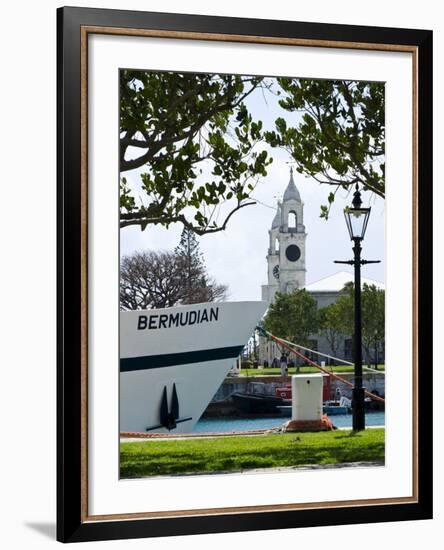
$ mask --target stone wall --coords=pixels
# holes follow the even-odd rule
[[[258,392],[262,392],[266,395],[275,395],[275,391],[277,387],[281,387],[287,384],[291,384],[291,376],[284,377],[278,376],[265,376],[261,377],[227,377],[213,398],[212,402],[227,400],[233,392],[248,392],[253,391]],[[381,374],[371,373],[364,373],[363,382],[365,389],[371,392],[376,391],[381,396],[385,396],[385,376],[381,371]],[[331,382],[332,394],[335,394],[336,388],[340,389],[341,395],[351,398],[352,389],[332,377]],[[353,373],[343,373],[341,377],[353,382]]]
[[[370,373],[363,373],[363,385],[366,390],[370,392],[375,393],[383,397],[385,396],[385,375],[381,373],[382,374]],[[351,399],[352,393],[352,389],[346,385],[332,378],[331,381],[332,394],[338,387],[341,393],[341,394]],[[348,380],[353,383],[353,379],[354,375],[351,373],[349,374],[341,374],[341,377]]]
[[[241,392],[252,391],[254,384],[255,391],[259,392],[262,388],[265,395],[275,395],[275,389],[291,382],[291,378],[289,377],[272,376],[266,377],[238,377],[227,377],[216,393],[212,401],[219,401],[228,399],[233,392]]]

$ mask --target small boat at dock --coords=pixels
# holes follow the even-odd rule
[[[352,411],[351,404],[351,400],[343,396],[340,400],[331,400],[323,402],[323,414],[329,416],[350,414]],[[283,416],[287,417],[291,417],[292,413],[292,407],[291,400],[287,400],[283,405],[277,405],[277,408]]]
[[[285,400],[280,397],[272,395],[267,395],[265,391],[265,384],[258,382],[251,382],[246,392],[235,392],[231,394],[230,398],[240,413],[251,415],[252,414],[279,414],[278,406],[285,404]]]
[[[328,400],[323,403],[323,413],[329,415],[327,416],[338,415],[349,414],[352,410],[352,401],[344,396],[340,396],[342,397],[338,400]]]

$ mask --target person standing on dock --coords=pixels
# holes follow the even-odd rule
[[[283,353],[280,359],[280,362],[281,376],[286,376],[288,372],[287,359],[287,357],[285,353]]]

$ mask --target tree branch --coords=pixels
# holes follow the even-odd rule
[[[227,215],[222,225],[217,227],[203,227],[194,225],[186,219],[184,215],[170,216],[163,216],[155,218],[146,217],[146,212],[125,213],[121,213],[120,218],[120,228],[137,225],[142,226],[142,231],[149,224],[160,224],[165,225],[173,223],[180,222],[186,227],[188,228],[198,235],[202,235],[216,233],[225,230],[230,219],[237,211],[244,207],[256,204],[256,202],[249,202],[240,204]]]

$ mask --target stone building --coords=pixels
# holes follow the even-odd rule
[[[268,284],[262,286],[262,300],[273,303],[275,292],[290,293],[299,288],[305,288],[306,272],[305,260],[306,248],[305,244],[307,235],[303,221],[303,211],[304,205],[294,182],[292,169],[289,183],[284,193],[282,202],[278,202],[277,211],[269,231],[269,245],[267,257]]]
[[[306,284],[306,239],[307,235],[303,217],[304,205],[294,181],[293,172],[291,168],[289,182],[283,196],[282,201],[278,201],[276,214],[269,230],[269,245],[266,258],[267,264],[267,284],[262,285],[262,300],[272,303],[276,292],[285,293],[290,293],[297,289],[305,288],[316,300],[318,308],[323,308],[336,301],[340,295],[345,284],[354,280],[353,273],[341,271],[313,283]],[[259,361],[262,365],[265,360],[270,365],[274,358],[280,358],[281,352],[276,344],[261,337],[259,341]],[[328,354],[334,354],[327,340],[322,334],[314,334],[310,336],[311,349]],[[343,359],[352,360],[352,340],[351,336],[342,339],[338,347],[338,355]],[[362,277],[362,283],[373,284],[378,288],[384,289],[383,283]],[[383,359],[383,350],[379,350],[380,363]]]

